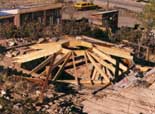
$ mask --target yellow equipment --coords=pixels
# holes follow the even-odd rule
[[[92,9],[96,9],[98,6],[92,3],[88,2],[79,2],[74,5],[75,9],[80,10]]]

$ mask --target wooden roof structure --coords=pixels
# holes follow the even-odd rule
[[[125,72],[127,72],[132,62],[133,56],[132,58],[131,51],[129,50],[123,49],[113,44],[90,38],[86,37],[81,37],[83,38],[79,40],[73,39],[71,39],[63,41],[38,44],[37,44],[30,46],[31,52],[15,57],[14,58],[14,62],[19,63],[25,63],[36,60],[44,57],[44,61],[43,61],[30,71],[28,72],[33,76],[32,77],[28,79],[32,80],[39,79],[45,81],[47,86],[48,81],[50,80],[56,82],[70,83],[80,85],[80,84],[101,85],[105,85],[103,86],[109,85],[111,81],[110,80],[115,78],[116,75],[120,76],[121,75]],[[69,67],[74,72],[70,75],[73,75],[74,79],[70,80],[65,78],[65,76],[61,73],[66,70],[66,67]],[[81,76],[78,76],[79,72],[78,70],[77,70],[80,65],[85,69],[85,73]],[[37,73],[41,70],[43,72],[39,73]],[[39,74],[34,76],[33,75],[33,74]],[[91,66],[92,68],[89,67]],[[83,76],[86,75],[88,76]]]

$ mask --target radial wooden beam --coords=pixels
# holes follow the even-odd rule
[[[45,79],[46,79],[46,70],[42,71],[38,76],[38,78]]]
[[[53,57],[53,55],[50,56],[37,66],[33,69],[31,70],[30,74],[35,73],[33,72],[37,72],[44,67],[50,62]]]
[[[53,49],[45,50],[33,51],[35,52],[28,53],[24,55],[15,57],[14,60],[14,62],[23,63],[38,59],[44,57],[51,55],[55,53],[57,53],[61,51],[61,48],[60,47],[56,47]]]
[[[64,62],[68,55],[69,54],[66,54],[62,56],[61,59],[57,60],[52,66],[52,70],[59,66],[60,64]],[[69,53],[70,53],[70,52],[69,51]]]
[[[75,84],[79,85],[79,83],[77,75],[77,71],[76,67],[75,58],[74,52],[72,52],[72,59],[74,72],[76,82],[78,82]]]
[[[86,70],[86,78],[87,76],[90,81],[90,84],[92,84],[91,75],[89,72],[89,71],[88,58],[87,59],[86,53],[86,51],[84,55],[85,62],[86,68],[85,66]]]
[[[133,56],[131,56],[131,53],[126,50],[122,49],[123,48],[109,47],[103,46],[94,44],[95,47],[99,50],[107,54],[119,57],[124,58],[131,60],[133,59]]]
[[[55,81],[57,80],[60,74],[63,70],[71,55],[71,51],[70,53],[68,53],[66,58],[62,65],[59,69],[56,74],[52,80]]]
[[[95,80],[97,72],[96,68],[93,69],[92,78],[91,76],[92,80]]]
[[[101,59],[107,60],[113,64],[116,65],[116,60],[105,54],[101,51],[96,48],[93,48],[92,51],[101,57],[103,58]],[[121,70],[122,69],[123,71],[127,71],[128,68],[124,65],[123,64],[119,64],[121,65],[119,66]]]
[[[76,66],[85,62],[84,61],[83,59],[77,59],[79,60],[75,60],[75,64]],[[72,61],[68,62],[65,66],[66,67],[72,67],[73,66],[73,62]],[[76,55],[76,57],[77,57],[77,56]]]
[[[96,63],[94,59],[89,55],[90,54],[86,52],[86,54],[90,61],[96,69],[104,78],[103,82],[106,83],[110,83],[110,81],[108,77],[102,70]]]
[[[98,57],[94,54],[90,52],[88,52],[96,61],[107,68],[113,72],[114,75],[115,73],[115,67],[113,65],[109,64],[101,59],[101,58]],[[119,70],[119,75],[121,75],[121,72]]]
[[[51,43],[46,43],[36,44],[29,47],[32,49],[48,49],[50,47],[57,47],[59,44],[59,46],[61,45],[57,42],[49,42]]]
[[[46,66],[45,73],[46,73],[45,76],[46,74],[46,79],[44,84],[43,87],[43,91],[44,91],[48,84],[49,79],[51,75],[52,66],[55,60],[56,56],[56,54],[54,54],[50,62],[49,66]]]
[[[52,58],[50,62],[49,66],[46,66],[45,71],[46,78],[43,84],[42,88],[41,92],[42,90],[40,97],[41,102],[42,101],[44,97],[44,93],[46,88],[47,88],[49,80],[49,79],[51,75],[52,66],[55,60],[56,56],[56,54],[53,54]]]
[[[114,46],[114,44],[104,41],[93,38],[86,36],[83,35],[82,38],[85,42],[85,39],[88,43],[89,42],[97,44],[99,44],[97,43],[102,44],[108,46]]]

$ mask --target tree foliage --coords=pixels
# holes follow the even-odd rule
[[[144,23],[146,27],[152,27],[150,28],[155,27],[155,0],[150,0],[150,4],[149,2],[144,8],[144,10],[141,16],[143,16],[140,18],[142,18]]]
[[[124,40],[128,40],[130,42],[138,43],[140,39],[142,36],[142,31],[138,29],[134,28],[126,27],[121,27],[113,36],[112,42],[120,42]]]

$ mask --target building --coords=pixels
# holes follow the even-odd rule
[[[114,33],[115,31],[118,27],[118,14],[119,14],[118,10],[110,10],[108,11],[100,11],[92,15],[90,18],[91,23],[101,26],[107,28],[111,28],[111,29]]]
[[[21,6],[15,9],[5,9],[0,11],[0,24],[9,23],[7,22],[12,23],[18,27],[19,27],[25,23],[33,22],[33,21],[42,23],[46,25],[52,25],[60,23],[61,17],[61,10],[62,4],[58,3],[56,4],[41,5],[27,6]]]

